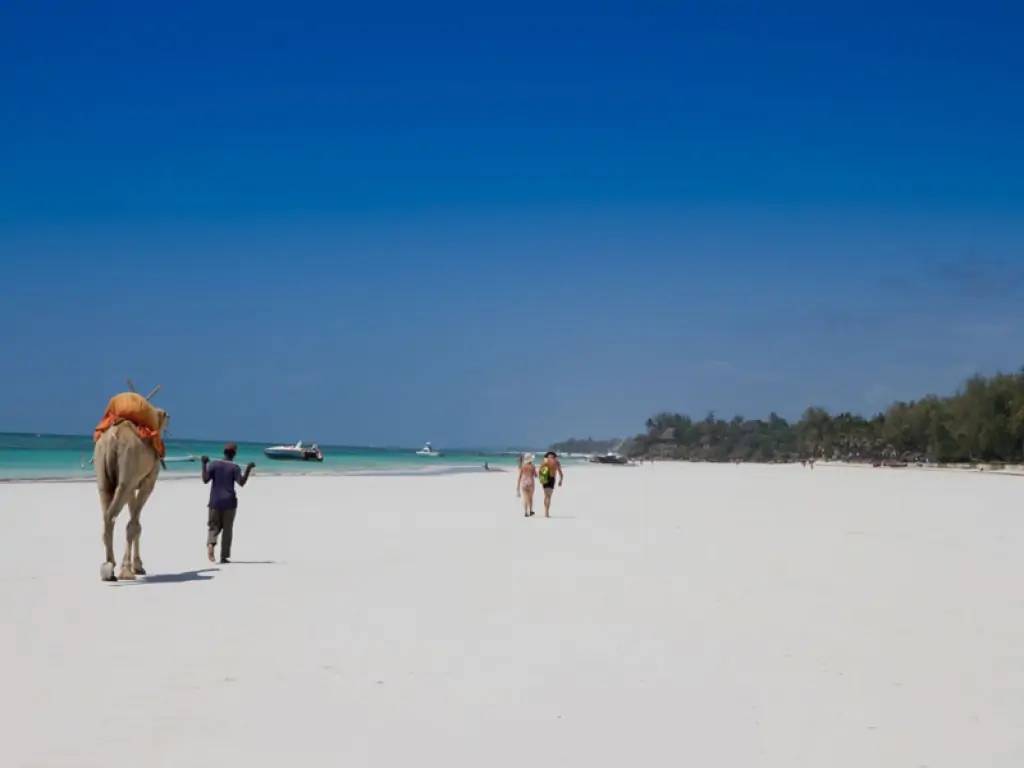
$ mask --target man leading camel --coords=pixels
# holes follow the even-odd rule
[[[215,559],[215,548],[219,534],[223,531],[220,563],[229,563],[233,536],[233,526],[237,509],[237,498],[234,487],[236,483],[240,486],[245,486],[255,463],[251,462],[246,466],[244,473],[234,461],[237,450],[236,443],[228,443],[224,449],[224,460],[210,461],[209,457],[201,456],[203,484],[212,483],[209,502],[207,555],[212,563]]]

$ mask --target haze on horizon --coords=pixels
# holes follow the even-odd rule
[[[657,410],[796,418],[808,404],[871,414],[894,400],[951,392],[970,374],[1018,369],[1024,361],[1024,66],[1017,40],[1024,9],[893,4],[842,10],[810,3],[689,10],[654,2],[594,8],[583,4],[518,5],[516,14],[490,15],[475,5],[392,6],[377,12],[298,3],[276,10],[207,4],[203,8],[13,4],[1,8],[0,235],[2,355],[0,431],[86,433],[128,376],[143,390],[159,383],[179,436],[377,445],[504,446],[637,433]]]

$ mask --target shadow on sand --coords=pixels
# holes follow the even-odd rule
[[[218,572],[220,568],[207,568],[203,569],[171,574],[158,574],[141,577],[133,581],[122,581],[112,582],[111,586],[136,586],[148,584],[164,584],[211,580],[214,576],[208,575]]]
[[[202,569],[170,574],[158,574],[141,577],[133,581],[124,581],[110,582],[111,586],[138,586],[148,584],[169,584],[212,580],[214,574],[220,571],[220,567],[210,567]],[[279,561],[269,560],[259,560],[249,561],[233,560],[226,564],[230,566],[239,565],[278,565]]]
[[[250,561],[236,560],[232,559],[227,565],[276,565],[280,562],[272,560],[260,560]]]

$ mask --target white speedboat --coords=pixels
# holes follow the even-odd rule
[[[429,441],[425,443],[424,447],[417,451],[416,450],[416,455],[423,456],[434,457],[438,457],[442,455],[440,452],[434,449]]]
[[[306,447],[301,441],[293,445],[281,445],[268,447],[264,449],[264,454],[269,458],[279,460],[323,461],[323,453],[316,443]]]

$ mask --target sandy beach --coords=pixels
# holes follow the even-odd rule
[[[143,517],[142,554],[150,576],[136,582],[100,583],[100,512],[91,483],[0,485],[7,546],[0,567],[2,718],[1,764],[9,766],[377,766],[871,766],[1019,766],[1024,764],[1024,487],[1020,478],[949,472],[824,467],[661,464],[626,468],[569,467],[550,520],[522,518],[511,473],[431,477],[256,477],[242,492],[232,565],[212,567],[204,558],[206,488],[197,480],[160,482]],[[118,558],[123,550],[125,512],[115,536]]]

